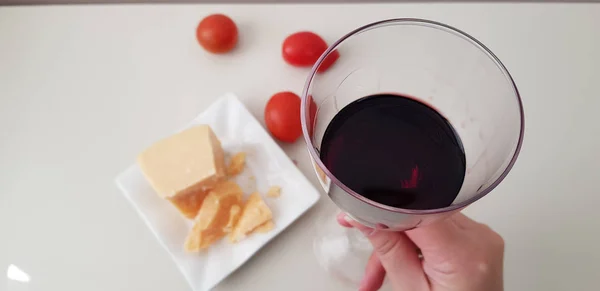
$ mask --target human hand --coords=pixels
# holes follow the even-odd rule
[[[462,214],[458,213],[445,220],[426,226],[403,232],[374,231],[370,228],[363,226],[342,213],[337,218],[339,224],[346,227],[354,227],[367,236],[375,250],[369,260],[359,288],[360,291],[376,291],[381,287],[386,273],[394,291],[503,291],[503,265],[504,243],[503,238],[486,225],[478,223]],[[418,249],[421,253],[423,259],[419,258]]]

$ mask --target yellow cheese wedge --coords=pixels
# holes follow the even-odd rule
[[[152,145],[140,154],[137,161],[146,178],[158,194],[158,195],[171,201],[179,210],[182,214],[189,218],[195,217],[208,191],[224,178],[226,174],[224,155],[220,142],[208,125],[198,125],[161,140]]]
[[[230,217],[231,209],[235,207],[240,208],[243,193],[240,187],[234,181],[225,181],[216,186],[215,189],[211,190],[204,201],[195,219],[195,223],[186,240],[184,246],[185,250],[189,252],[197,252],[208,247],[225,235],[224,227],[228,224]]]
[[[272,213],[266,203],[264,202],[259,193],[256,192],[251,194],[244,206],[240,217],[232,232],[230,233],[229,238],[231,242],[237,242],[244,238],[248,234],[250,233],[259,226],[272,219]]]
[[[245,165],[246,153],[242,152],[239,152],[233,156],[228,166],[227,173],[229,176],[233,176],[237,175],[243,171]]]

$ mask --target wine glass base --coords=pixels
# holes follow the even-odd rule
[[[352,287],[357,288],[364,274],[365,268],[373,249],[368,240],[357,229],[343,227],[338,224],[336,218],[338,211],[329,211],[329,213],[320,217],[317,223],[318,227],[316,236],[313,242],[313,248],[317,259],[320,265],[329,273],[338,280]]]

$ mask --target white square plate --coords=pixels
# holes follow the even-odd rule
[[[220,98],[188,125],[209,124],[221,142],[227,157],[242,150],[247,153],[246,170],[235,179],[244,191],[246,197],[252,192],[258,190],[272,210],[275,227],[272,231],[262,234],[253,234],[237,244],[232,244],[225,238],[200,254],[186,253],[183,248],[184,241],[193,222],[179,214],[175,207],[165,200],[160,198],[146,180],[138,166],[134,164],[116,178],[116,183],[158,240],[171,256],[194,291],[209,290],[248,260],[257,251],[318,201],[320,196],[318,192],[239,100],[231,93]],[[269,187],[275,185],[282,187],[281,196],[277,198],[269,198],[264,195]]]

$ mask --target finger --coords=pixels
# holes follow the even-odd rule
[[[480,286],[477,290],[500,290],[495,288],[481,288],[479,280],[489,280],[494,283],[501,282],[495,286],[502,286],[502,267],[503,247],[501,237],[491,230],[487,231],[485,227],[462,214],[458,213],[445,220],[423,227],[408,231],[407,234],[411,239],[421,250],[423,254],[423,269],[431,282],[452,282],[456,286]],[[490,238],[498,243],[499,248],[491,250]],[[455,276],[459,273],[467,275],[461,276]],[[465,290],[474,288],[460,288]]]
[[[359,287],[359,291],[377,291],[382,286],[385,276],[386,272],[379,259],[377,255],[374,252],[370,257],[365,270],[365,273],[360,283]]]
[[[428,253],[443,253],[456,248],[457,246],[461,246],[462,242],[464,239],[464,232],[473,225],[477,223],[459,212],[446,219],[433,224],[407,231],[406,234],[417,247],[422,251],[424,256]]]
[[[425,290],[428,286],[428,282],[425,276],[416,250],[417,248],[403,232],[397,232],[374,230],[359,223],[346,216],[348,223],[365,234],[373,246],[374,250],[386,272],[391,283],[394,287],[394,290]]]
[[[446,219],[433,224],[407,231],[406,234],[421,251],[423,256],[423,268],[425,273],[429,276],[430,280],[435,280],[440,278],[441,274],[453,274],[459,269],[463,268],[465,264],[469,264],[470,260],[464,261],[464,258],[472,257],[472,253],[477,252],[477,247],[473,245],[473,239],[484,239],[482,238],[472,238],[471,229],[479,224],[460,213],[458,213]]]
[[[345,220],[345,216],[347,216],[343,213],[339,213],[336,217],[337,222],[341,225],[341,226],[351,228],[352,226]]]

